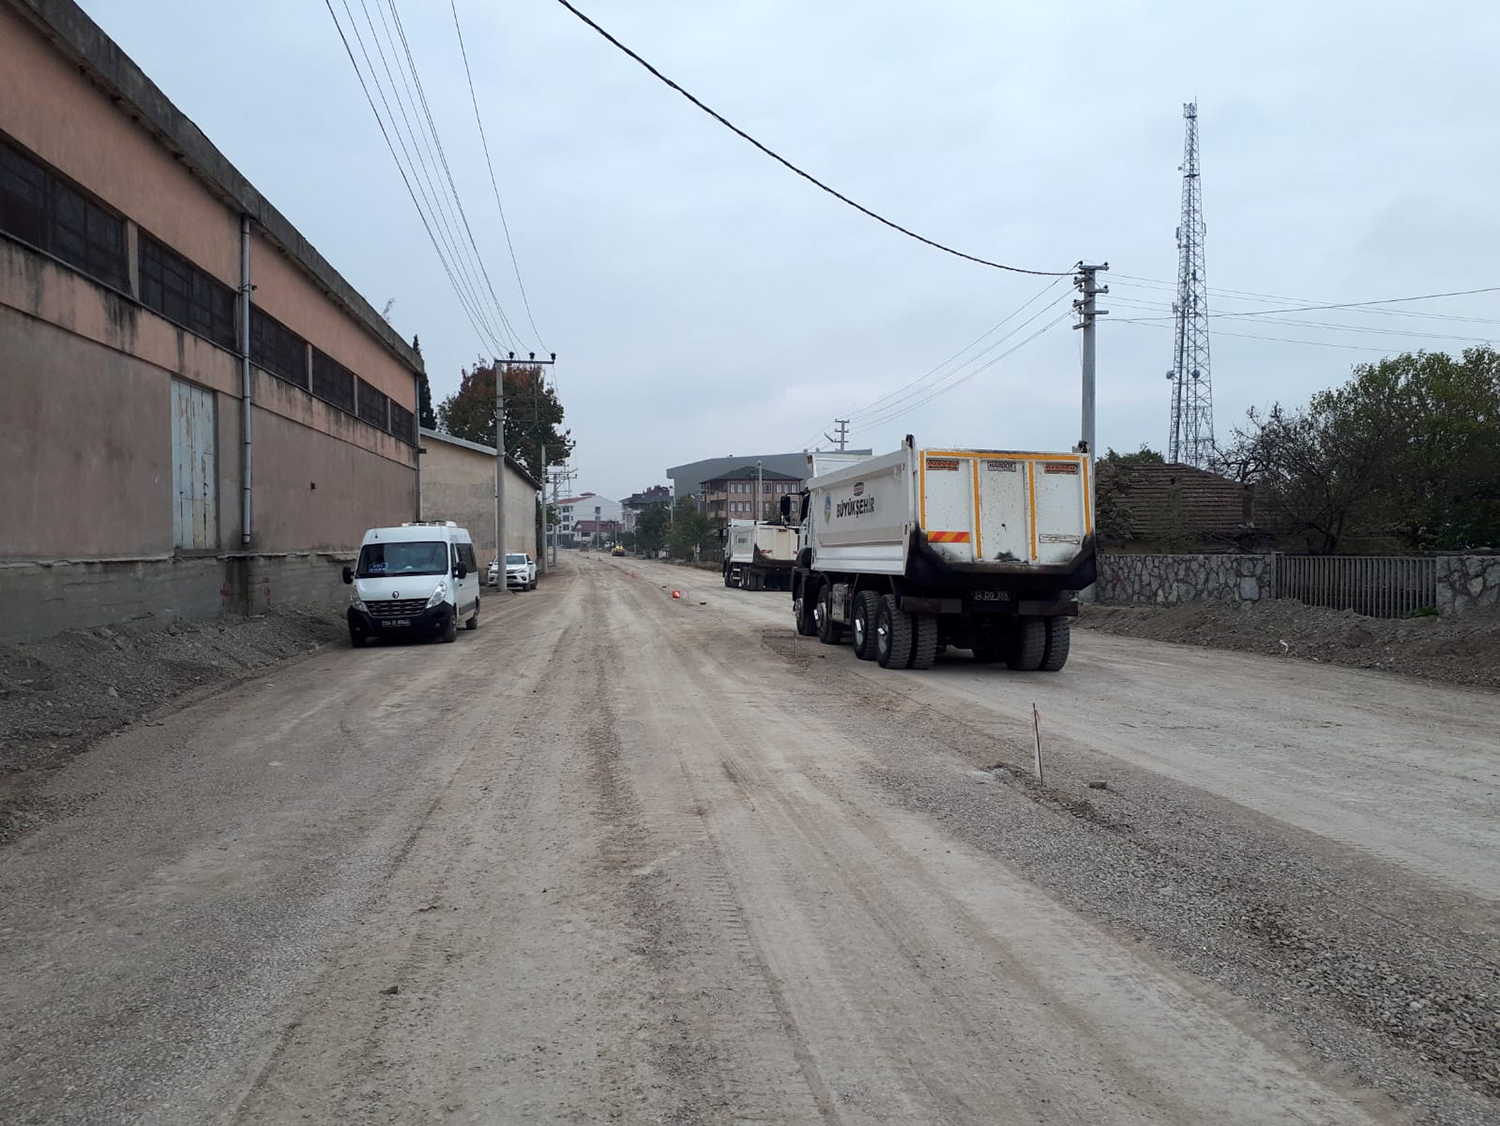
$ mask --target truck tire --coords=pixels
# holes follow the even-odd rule
[[[913,629],[910,668],[918,670],[929,669],[933,665],[938,647],[937,643],[938,631],[936,614],[916,614],[912,616]]]
[[[1040,670],[1052,672],[1060,670],[1066,664],[1070,647],[1071,619],[1061,616],[1045,618],[1045,628],[1046,640],[1044,657],[1040,666]]]
[[[839,644],[843,638],[843,625],[832,620],[831,610],[832,586],[827,584],[821,593],[817,606],[817,636],[822,643],[830,645]]]
[[[814,636],[817,632],[816,621],[813,602],[806,597],[807,586],[805,582],[794,598],[793,603],[794,620],[797,632],[801,636]]]
[[[874,590],[866,590],[858,593],[855,598],[853,612],[853,644],[856,657],[862,660],[874,660],[876,655],[874,641],[880,596]]]
[[[727,589],[732,587],[729,570],[726,568],[723,573],[723,584]]]
[[[876,619],[876,661],[881,667],[900,669],[908,667],[912,656],[912,616],[899,609],[894,596],[888,594],[881,597]]]
[[[1022,616],[1017,619],[1006,657],[1006,663],[1012,669],[1020,671],[1036,671],[1041,667],[1046,651],[1047,636],[1045,619],[1033,616]]]

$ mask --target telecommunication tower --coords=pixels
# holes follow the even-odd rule
[[[1171,431],[1168,460],[1206,469],[1215,451],[1212,399],[1204,245],[1205,227],[1202,208],[1197,109],[1196,103],[1186,103],[1182,111],[1186,122],[1184,151],[1181,224],[1177,231],[1179,266],[1175,304],[1174,366],[1167,376],[1172,382]]]

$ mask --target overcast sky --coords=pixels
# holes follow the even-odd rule
[[[1184,100],[1199,100],[1209,285],[1328,304],[1479,288],[1496,283],[1500,5],[1465,3],[1029,4],[974,0],[579,0],[580,7],[660,69],[773,148],[874,210],[966,252],[1035,269],[1065,270],[1082,257],[1111,263],[1098,364],[1100,447],[1164,446],[1169,424],[1170,322],[1123,323],[1166,314],[1175,267]],[[557,383],[576,440],[577,486],[616,498],[664,480],[664,467],[702,457],[802,449],[841,416],[854,415],[853,442],[885,451],[910,431],[924,444],[1068,449],[1079,436],[1078,336],[1065,320],[985,371],[966,366],[935,387],[953,389],[904,413],[858,411],[931,370],[1040,292],[1048,282],[959,262],[883,228],[795,178],[667,89],[552,0],[457,3],[520,269],[544,348],[532,332],[510,265],[446,0],[396,0],[429,104],[490,279],[524,349],[558,352]],[[250,8],[198,0],[83,0],[83,7],[319,250],[408,338],[419,333],[436,400],[456,390],[461,368],[493,350],[467,321],[391,159],[324,3],[266,0]],[[1310,324],[1216,319],[1211,369],[1220,441],[1253,405],[1296,400],[1342,379],[1353,364],[1412,348],[1453,349],[1500,334],[1500,293],[1391,307],[1467,317],[1465,321],[1333,311],[1286,314]],[[1065,312],[1065,281],[984,342],[990,343],[1054,300],[1062,301],[983,359],[998,355]],[[1264,302],[1215,294],[1215,314],[1270,307]],[[379,0],[349,0],[364,35],[365,5],[380,28]],[[947,367],[898,402],[915,402]]]

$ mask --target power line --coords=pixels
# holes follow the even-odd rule
[[[435,183],[429,161],[423,159],[417,138],[418,130],[412,122],[416,99],[405,70],[401,68],[398,54],[396,66],[401,75],[401,84],[405,86],[413,113],[408,113],[408,102],[403,100],[391,67],[390,56],[375,26],[366,0],[359,1],[374,44],[391,87],[391,94],[400,110],[412,147],[409,152],[398,128],[397,138],[409,162],[414,168],[419,165],[431,196],[423,195],[447,237],[449,250],[453,255],[459,274],[465,281],[470,298],[490,333],[493,343],[496,337],[512,340],[513,334],[496,331],[483,301],[470,257],[463,252],[463,245],[454,228],[452,215],[446,197]],[[363,40],[348,4],[348,0],[344,0],[344,6],[379,93],[394,127],[397,123]],[[385,11],[378,0],[377,5],[391,50],[395,55],[395,43]],[[434,155],[429,134],[424,130],[421,137],[430,158]],[[500,320],[504,324],[503,311]]]
[[[496,202],[520,293],[529,321],[539,345],[543,351],[547,349],[535,322],[524,285],[500,196],[472,78],[455,0],[449,0],[452,12],[482,144]]]
[[[852,420],[881,408],[883,404],[921,383],[994,333],[1063,281],[1059,277],[1048,283],[1042,290],[972,341],[910,382],[884,395],[863,407],[850,413],[847,417]],[[990,345],[991,349],[1005,339]]]
[[[636,62],[661,82],[678,93],[695,106],[767,156],[826,193],[870,218],[906,236],[947,254],[984,266],[1010,272],[1042,276],[1071,276],[1072,271],[1045,271],[1021,268],[992,261],[965,253],[917,233],[858,203],[789,161],[717,112],[658,70],[638,54],[625,45],[567,0],[557,0],[561,5],[619,50]]]
[[[425,95],[425,89],[405,35],[404,28],[394,0],[388,1],[422,105],[423,110],[457,209],[487,289],[502,323],[512,338],[519,341],[519,334],[515,332],[496,294],[468,220],[467,215],[446,157],[446,153]]]
[[[948,393],[1007,358],[1073,315],[1071,307],[1060,315],[1014,345],[963,376],[947,386],[935,390],[924,398],[905,406],[897,406],[879,417],[867,420],[862,424],[866,429],[889,422],[922,406]]]
[[[1500,319],[1471,317],[1420,310],[1389,309],[1369,307],[1374,306],[1443,297],[1467,295],[1497,291],[1500,287],[1486,288],[1372,302],[1346,302],[1338,303],[1316,302],[1310,299],[1211,287],[1208,293],[1218,296],[1305,307],[1301,310],[1288,308],[1265,310],[1266,314],[1329,309],[1349,309],[1376,315],[1420,318],[1488,324],[1500,324]],[[1176,286],[1163,280],[1134,277],[1129,275],[1115,275],[1116,279],[1143,288],[1175,292]]]
[[[481,327],[475,311],[471,308],[422,206],[405,168],[398,157],[385,123],[376,106],[348,39],[332,5],[332,0],[324,0],[349,59],[389,151],[437,256],[465,314],[481,343],[485,343],[487,334]],[[346,3],[346,11],[353,27],[352,13],[348,13]]]
[[[1215,336],[1233,337],[1241,339],[1276,342],[1300,345],[1371,352],[1379,352],[1389,354],[1390,349],[1364,346],[1342,344],[1331,342],[1305,340],[1223,331],[1215,329]],[[1153,321],[1123,319],[1116,319],[1115,323],[1134,325],[1140,327],[1170,329],[1174,326]]]

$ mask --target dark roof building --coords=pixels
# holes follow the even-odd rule
[[[1100,539],[1106,547],[1130,544],[1178,550],[1200,547],[1248,547],[1258,534],[1254,522],[1253,487],[1185,464],[1128,464],[1101,462],[1097,470],[1097,521]]]

